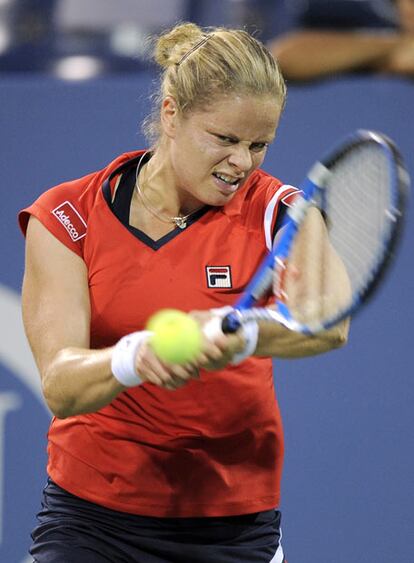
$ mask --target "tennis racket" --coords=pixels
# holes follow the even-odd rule
[[[345,318],[355,315],[375,292],[388,269],[400,238],[409,186],[409,176],[397,147],[391,140],[381,133],[365,130],[359,130],[346,138],[323,158],[312,166],[300,188],[301,192],[288,212],[278,239],[231,312],[221,320],[223,333],[233,333],[242,325],[253,320],[281,323],[289,329],[307,334],[314,334],[332,327]],[[256,302],[273,287],[273,304],[259,307]]]

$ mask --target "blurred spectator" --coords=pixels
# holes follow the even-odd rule
[[[14,72],[19,71],[24,72],[39,71],[52,73],[64,78],[73,79],[91,78],[98,75],[110,72],[135,72],[149,65],[147,54],[147,39],[149,34],[158,33],[160,29],[174,25],[177,20],[185,18],[189,0],[4,0],[0,0],[0,71]]]
[[[270,41],[269,48],[278,59],[285,78],[289,80],[306,81],[344,73],[362,71],[367,72],[388,73],[414,77],[414,0],[309,0],[303,3],[295,15],[299,27]]]
[[[281,17],[286,0],[0,0],[0,71],[15,72],[46,72],[68,79],[85,79],[109,73],[136,72],[152,64],[148,57],[148,37],[174,25],[179,21],[191,21],[203,26],[249,27],[254,32],[258,30],[263,41],[272,37],[287,27]]]
[[[107,49],[118,55],[130,57],[147,57],[147,37],[151,34],[156,34],[162,29],[172,26],[185,15],[188,0],[87,0],[59,0],[56,7],[54,20],[57,34],[62,37],[69,37],[80,42],[106,40]]]

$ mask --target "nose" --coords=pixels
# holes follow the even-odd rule
[[[252,166],[252,156],[249,147],[245,146],[241,144],[236,145],[238,146],[233,146],[231,153],[228,159],[229,164],[230,164],[239,172],[245,172],[249,170]]]

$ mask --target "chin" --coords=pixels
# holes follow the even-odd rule
[[[234,192],[236,193],[219,195],[215,197],[212,197],[210,202],[207,204],[213,206],[217,206],[217,207],[225,205],[231,201],[236,194],[238,192]]]

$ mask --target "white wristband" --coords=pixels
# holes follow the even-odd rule
[[[258,323],[254,320],[252,320],[243,325],[241,329],[246,344],[244,350],[235,354],[231,360],[231,364],[234,365],[240,364],[240,363],[255,352],[257,345],[259,333],[259,327]]]
[[[121,338],[114,347],[112,355],[111,368],[114,377],[123,385],[127,387],[132,387],[140,384],[141,380],[135,369],[135,363],[137,351],[142,344],[147,341],[151,334],[151,331],[139,331],[127,335]]]

